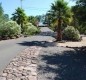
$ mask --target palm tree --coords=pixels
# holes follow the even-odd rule
[[[61,41],[62,39],[62,29],[61,31],[62,24],[63,22],[68,20],[70,18],[71,14],[70,9],[67,5],[67,2],[64,2],[64,0],[56,0],[55,3],[54,2],[51,6],[51,10],[56,17],[58,21],[57,34],[57,41]]]
[[[15,9],[17,10],[11,15],[13,15],[11,19],[14,21],[16,21],[20,26],[21,24],[21,28],[23,28],[23,25],[27,22],[27,18],[26,14],[25,14],[23,9],[19,8]],[[23,31],[22,30],[22,32],[23,32]]]

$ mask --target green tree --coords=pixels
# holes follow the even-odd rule
[[[38,16],[35,16],[37,19],[39,23],[41,19],[41,15],[36,15]]]
[[[56,0],[53,4],[52,2],[51,9],[51,10],[54,16],[56,16],[56,17],[58,21],[57,34],[57,41],[61,41],[62,39],[62,29],[61,31],[62,24],[65,20],[66,21],[68,22],[70,17],[71,17],[71,11],[69,7],[67,6],[67,2],[66,2],[63,0]]]
[[[86,0],[76,0],[76,5],[72,7],[72,10],[74,14],[75,20],[74,18],[75,26],[79,29],[80,33],[84,33],[86,29]],[[77,25],[76,26],[76,24],[77,24]]]
[[[76,5],[72,7],[72,11],[74,12],[75,16],[79,21],[80,24],[85,23],[86,23],[86,18],[85,20],[86,16],[86,7],[86,3],[84,3],[80,2],[82,3],[78,2],[77,3]],[[84,4],[85,4],[84,6],[83,4]],[[84,0],[82,0],[82,1],[83,1]]]
[[[0,4],[0,23],[2,23],[4,21],[3,18],[4,13],[1,2]]]
[[[5,21],[9,21],[9,15],[8,14],[4,14],[3,17]]]
[[[47,23],[50,28],[50,25],[52,22],[53,17],[49,11],[48,13],[46,13],[44,22]]]
[[[4,12],[1,2],[0,4],[0,24],[2,24],[7,21],[9,20],[9,15],[8,14],[4,14]]]
[[[4,14],[3,7],[2,9],[2,4],[0,2],[0,17]]]
[[[48,24],[48,28],[49,27],[53,30],[55,31],[57,26],[57,17],[54,13],[54,11],[48,11],[45,16],[45,22]]]
[[[38,22],[39,22],[37,17],[33,16],[29,16],[28,18],[28,22],[32,23],[34,26],[37,26]]]
[[[20,26],[21,24],[22,31],[23,33],[23,27],[26,22],[27,22],[27,18],[26,14],[25,14],[23,9],[21,8],[17,8],[15,12],[12,14],[14,16],[11,18],[14,22],[15,20]]]

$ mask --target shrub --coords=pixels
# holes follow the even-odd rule
[[[49,27],[51,29],[54,31],[56,31],[57,25],[53,23],[51,23]]]
[[[2,38],[7,37],[11,38],[16,37],[21,34],[21,27],[14,21],[10,21],[6,22],[4,24],[0,25],[0,35]]]
[[[35,27],[37,26],[32,25],[32,23],[28,23],[24,25],[23,30],[23,34],[26,35],[31,35],[36,34],[40,32],[39,28]]]
[[[84,23],[75,27],[79,30],[80,34],[85,34],[86,27],[86,23]]]
[[[68,40],[76,41],[80,40],[80,36],[79,31],[72,26],[69,26],[65,28],[63,32],[63,39]]]
[[[84,33],[86,36],[86,29]]]

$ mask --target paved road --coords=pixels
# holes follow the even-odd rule
[[[49,33],[52,32],[49,28],[45,27],[42,27],[41,30],[41,34],[39,35],[29,37],[16,39],[3,41],[0,41],[0,71],[2,71],[6,66],[6,65],[10,64],[9,63],[15,56],[26,48],[30,46],[35,46],[33,45],[41,46],[39,45],[43,44],[44,41],[52,41],[54,38],[46,34],[48,31]],[[42,42],[42,43],[39,42],[43,41]]]

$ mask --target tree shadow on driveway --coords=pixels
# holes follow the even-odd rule
[[[80,52],[73,50],[65,50],[67,51],[62,51],[62,52],[60,55],[59,52],[51,54],[47,53],[47,55],[45,52],[46,55],[43,54],[38,57],[42,57],[40,58],[40,62],[45,63],[43,64],[37,63],[39,64],[38,71],[38,75],[43,75],[41,74],[45,75],[43,74],[47,75],[45,79],[43,80],[86,80],[86,54],[83,54],[86,53],[85,51],[84,53],[81,51]],[[51,73],[54,74],[54,78],[52,75],[48,75]],[[42,79],[37,79],[40,80]]]
[[[47,46],[51,47],[49,46],[55,46],[55,42],[42,41],[29,41],[31,42],[27,41],[29,42],[25,41],[21,43],[16,43],[23,46],[36,46],[45,47],[49,47]]]
[[[56,33],[51,31],[45,31],[47,32],[42,32],[39,34],[37,35],[46,36],[50,36],[55,38],[56,37]]]

